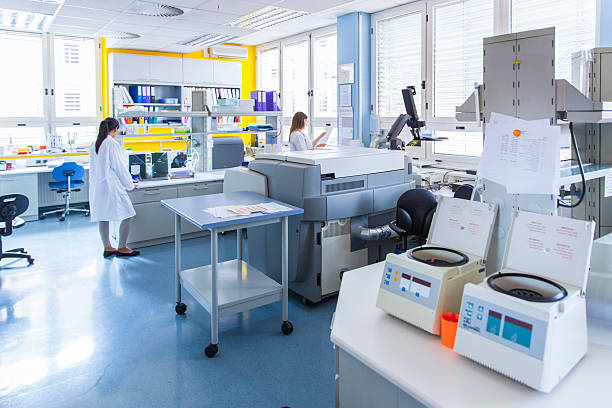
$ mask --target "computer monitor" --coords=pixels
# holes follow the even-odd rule
[[[129,156],[129,165],[128,169],[133,177],[135,176],[142,180],[146,179],[146,154],[142,153],[130,153]]]
[[[167,152],[155,152],[151,154],[152,172],[152,178],[167,178],[168,176],[169,169]]]

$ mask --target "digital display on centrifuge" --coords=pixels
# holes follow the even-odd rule
[[[533,325],[511,317],[506,315],[504,318],[504,326],[503,330],[502,337],[508,340],[525,347],[529,348],[531,343],[532,333],[533,329]]]
[[[421,285],[428,287],[428,288],[431,287],[431,283],[424,280],[420,279],[416,277],[413,277],[413,282],[414,282]]]
[[[490,333],[495,335],[499,335],[501,326],[502,319],[502,315],[499,313],[492,310],[490,310],[488,314],[487,326],[486,330]]]

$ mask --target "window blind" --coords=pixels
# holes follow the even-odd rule
[[[279,56],[279,47],[275,47],[260,51],[257,62],[258,65],[257,70],[257,88],[261,90],[280,92],[280,84],[279,67],[280,63]]]
[[[313,43],[313,77],[314,81],[313,88],[314,108],[313,117],[336,117],[337,111],[337,33],[332,33],[323,36],[315,37]]]
[[[96,117],[96,87],[95,80],[92,80],[92,76],[96,69],[95,62],[95,45],[93,40],[57,37],[54,41],[55,69],[55,108],[57,117]]]
[[[381,117],[395,117],[400,114],[406,113],[402,97],[401,90],[410,85],[416,86],[417,92],[415,100],[418,110],[421,106],[421,95],[420,86],[422,79],[422,13],[404,15],[378,20],[376,24],[376,90],[377,114]]]
[[[573,52],[596,47],[597,7],[597,0],[511,0],[511,27],[513,32],[517,32],[555,26],[556,38],[555,44],[556,56],[556,78],[571,81],[571,56]]]
[[[308,40],[298,41],[284,46],[282,56],[282,70],[283,88],[282,99],[283,117],[288,118],[292,118],[295,112],[300,111],[307,113],[309,112],[308,105],[309,105],[308,98],[309,68],[309,44]]]
[[[438,4],[434,8],[433,47],[433,95],[434,117],[454,118],[456,106],[462,104],[465,100],[474,90],[474,83],[482,83],[482,54],[483,38],[494,35],[494,0],[464,0]]]

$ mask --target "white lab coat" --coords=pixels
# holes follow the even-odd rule
[[[290,134],[290,151],[302,151],[309,150],[313,149],[313,142],[306,136],[305,136],[303,132],[297,130]]]
[[[108,135],[101,145],[97,154],[95,150],[95,140],[90,146],[89,198],[91,218],[92,222],[103,221],[120,221],[132,217],[136,214],[127,192],[135,187],[127,167],[127,162],[120,144]]]

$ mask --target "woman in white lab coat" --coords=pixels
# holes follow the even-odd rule
[[[93,222],[99,222],[100,235],[104,246],[103,257],[107,258],[113,255],[120,257],[138,255],[139,251],[130,250],[126,245],[130,227],[130,223],[135,212],[127,191],[135,188],[131,175],[128,170],[123,150],[119,143],[114,139],[118,132],[119,123],[116,119],[108,117],[101,122],[98,135],[96,141],[91,144],[90,150],[89,197],[91,218]],[[110,221],[120,222],[119,233],[119,244],[117,249],[111,245],[109,231]]]
[[[300,111],[299,111],[294,114],[290,130],[290,137],[289,139],[291,151],[300,151],[311,150],[318,145],[319,141],[325,136],[326,132],[324,132],[312,141],[310,139],[304,132],[307,122],[307,115]]]

